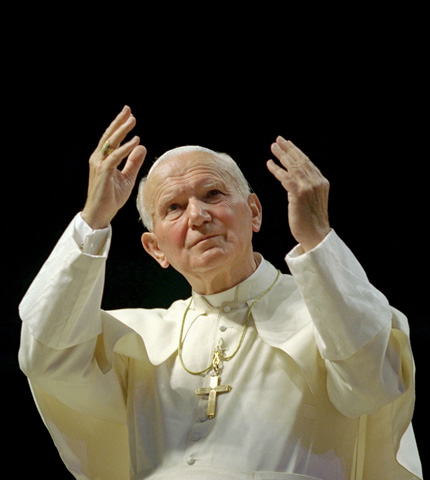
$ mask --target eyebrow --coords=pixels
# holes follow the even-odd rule
[[[213,181],[205,182],[201,182],[203,183],[196,188],[208,189],[221,186],[223,189],[227,189],[228,188],[224,181],[220,180],[211,180]]]
[[[197,190],[201,189],[204,190],[208,190],[216,188],[221,188],[224,190],[229,190],[226,182],[221,179],[212,179],[210,180],[203,180],[199,182],[192,186],[190,190]],[[162,208],[166,205],[168,205],[172,202],[174,202],[177,197],[182,195],[188,188],[175,190],[173,193],[161,194],[158,203],[158,208]]]

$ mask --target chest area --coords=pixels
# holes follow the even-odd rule
[[[310,406],[315,400],[301,369],[287,353],[264,342],[258,333],[253,319],[246,305],[234,308],[226,304],[224,307],[207,312],[190,311],[186,317],[177,340],[179,348],[167,361],[157,367],[153,367],[136,362],[131,366],[129,374],[129,402],[134,411],[144,408],[143,399],[150,397],[159,405],[168,418],[175,417],[185,419],[217,418],[217,420],[228,414],[246,416],[248,410],[267,423],[268,413],[273,417],[272,405],[282,405],[287,397],[290,406],[289,411],[293,417],[304,405]],[[317,396],[325,396],[325,380],[321,378],[322,391]],[[214,352],[218,352],[218,364],[214,367]],[[305,413],[312,416],[312,408],[306,408]],[[210,403],[212,411],[208,408]]]

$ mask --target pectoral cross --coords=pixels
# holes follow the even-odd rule
[[[208,396],[207,417],[210,419],[214,418],[216,410],[216,406],[217,394],[230,392],[233,388],[229,385],[220,385],[220,377],[218,374],[220,370],[220,365],[223,354],[223,352],[219,345],[217,346],[214,352],[213,362],[213,366],[214,372],[211,377],[209,387],[198,388],[195,392],[196,395],[201,396]]]

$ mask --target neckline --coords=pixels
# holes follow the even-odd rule
[[[240,306],[243,306],[259,296],[263,292],[272,284],[277,274],[277,270],[259,254],[257,252],[256,257],[259,262],[259,265],[254,273],[241,283],[225,291],[210,295],[201,295],[196,292],[192,292],[194,308],[203,309],[204,311],[222,308],[234,309]]]

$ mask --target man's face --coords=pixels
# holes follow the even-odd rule
[[[241,269],[252,256],[252,234],[259,230],[261,222],[261,207],[256,195],[252,194],[246,198],[240,192],[236,181],[226,170],[222,162],[205,152],[196,151],[183,153],[168,158],[158,165],[148,179],[144,195],[145,203],[152,214],[153,222],[153,232],[143,234],[142,241],[145,248],[165,269],[170,264],[189,280],[190,276],[231,269]]]

